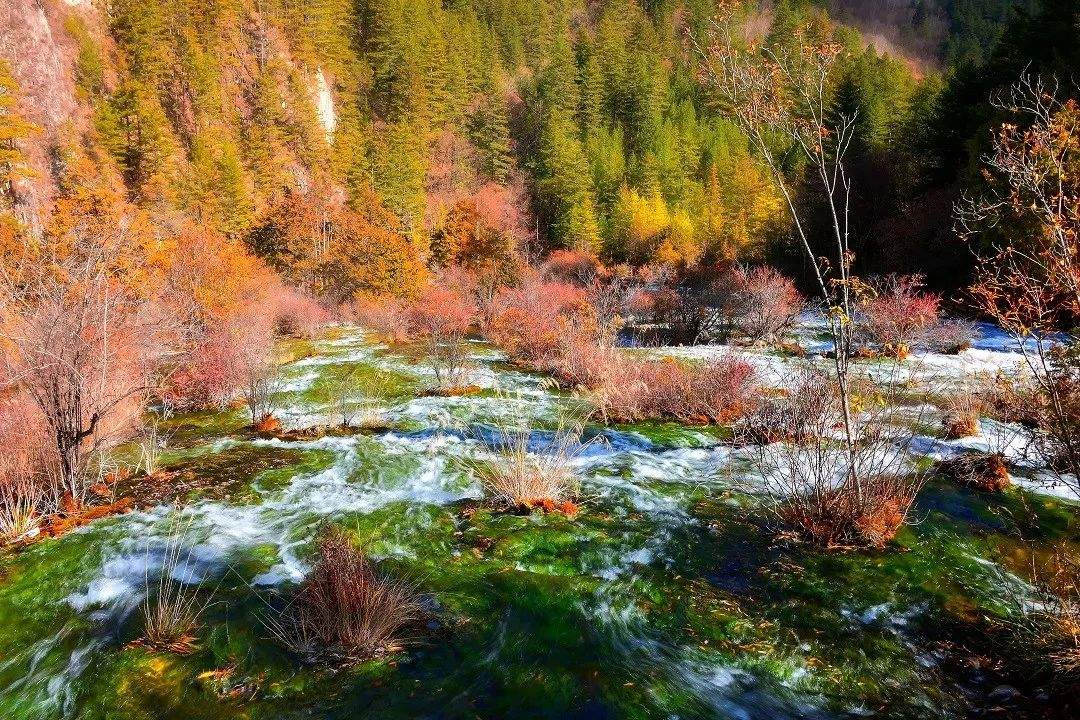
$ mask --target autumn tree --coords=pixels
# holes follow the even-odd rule
[[[165,326],[160,308],[145,293],[145,268],[141,266],[137,223],[129,218],[106,234],[87,235],[84,224],[75,227],[49,254],[50,262],[17,273],[6,268],[0,277],[4,300],[0,329],[4,345],[0,360],[5,382],[25,390],[49,428],[51,453],[58,469],[57,492],[67,503],[81,504],[86,494],[89,462],[102,450],[118,440],[139,415],[153,382],[156,362],[165,350]]]
[[[17,110],[18,88],[7,61],[0,60],[0,212],[10,209],[16,198],[16,184],[19,179],[26,176],[29,171],[20,143],[36,130],[35,126],[23,120]],[[4,222],[0,216],[0,223]]]
[[[1076,487],[1080,473],[1080,357],[1077,352],[1075,330],[1080,314],[1080,107],[1076,99],[1061,100],[1062,88],[1055,82],[1024,74],[1010,90],[993,98],[996,107],[1011,117],[994,132],[991,151],[983,158],[986,186],[983,194],[966,196],[955,207],[958,234],[972,241],[977,255],[977,283],[971,291],[978,308],[1014,336],[1045,401],[1043,451],[1053,466],[1063,471],[1062,478]]]
[[[396,221],[374,197],[368,196],[360,211],[348,206],[342,194],[326,183],[304,191],[292,191],[276,205],[265,220],[250,233],[248,242],[255,252],[313,296],[338,304],[353,299],[358,293],[407,295],[415,293],[425,280],[425,271],[416,249],[409,239],[395,229]]]

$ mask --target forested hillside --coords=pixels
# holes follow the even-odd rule
[[[250,0],[45,0],[16,0],[4,9],[2,54],[8,67],[4,134],[11,154],[5,198],[24,228],[39,233],[54,201],[84,185],[109,186],[137,207],[159,216],[178,214],[205,229],[244,241],[281,270],[338,299],[361,289],[398,291],[395,266],[436,266],[458,253],[462,228],[479,220],[510,245],[527,241],[535,253],[559,247],[587,250],[614,262],[695,264],[784,255],[789,221],[772,178],[699,82],[695,44],[702,42],[714,8],[707,2],[609,3],[396,0],[392,2]],[[889,55],[875,50],[875,39],[843,25],[831,30],[846,52],[835,78],[837,109],[859,114],[852,150],[854,243],[859,261],[867,271],[922,270],[940,287],[956,287],[965,262],[958,248],[945,249],[946,271],[910,259],[932,245],[948,244],[953,183],[971,164],[969,146],[985,137],[989,91],[1009,77],[997,70],[1007,56],[1039,52],[1049,70],[1068,68],[1068,37],[1041,36],[1026,48],[1022,29],[1038,21],[1070,31],[1065,0],[1046,0],[1045,21],[1028,20],[999,3],[913,7],[919,17],[947,17],[933,43],[934,64],[909,59],[901,42]],[[747,37],[783,41],[801,24],[830,25],[825,8],[789,0],[746,11]],[[328,213],[337,219],[324,248],[294,226]],[[874,9],[851,3],[835,9],[855,22]],[[996,43],[1010,20],[1015,29],[1003,44]]]
[[[603,720],[881,718],[1073,720],[1080,710],[1080,0],[0,0],[0,718],[19,720],[293,720],[297,718]]]

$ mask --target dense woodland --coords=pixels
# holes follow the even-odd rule
[[[62,77],[42,75],[32,53],[17,52],[35,12],[18,2],[11,10],[4,136],[12,156],[5,165],[5,203],[25,229],[39,236],[52,208],[86,186],[113,193],[146,214],[187,222],[240,243],[316,295],[411,290],[393,272],[408,265],[435,267],[453,260],[460,234],[475,214],[509,246],[525,246],[536,257],[556,248],[577,248],[613,262],[709,266],[744,258],[798,265],[790,252],[790,228],[777,187],[742,133],[701,83],[694,44],[703,42],[714,8],[708,3],[609,4],[517,3],[361,3],[315,0],[308,2],[116,2],[45,11],[55,59],[64,64]],[[910,62],[901,51],[883,55],[856,27],[834,23],[826,8],[811,3],[785,2],[744,11],[747,38],[790,45],[793,30],[807,24],[844,46],[844,57],[832,73],[830,103],[858,117],[848,161],[853,182],[852,243],[861,272],[923,272],[938,290],[962,288],[972,257],[953,237],[950,203],[979,180],[977,165],[994,119],[988,98],[1024,71],[1057,75],[1066,86],[1075,63],[1073,6],[1051,0],[1038,9],[987,2],[909,9],[912,15],[950,18],[931,62]],[[303,217],[331,213],[328,248],[309,241]],[[783,170],[800,190],[800,201],[813,205],[815,189],[794,159]]]

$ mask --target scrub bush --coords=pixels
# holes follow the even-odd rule
[[[920,275],[905,276],[889,275],[865,287],[860,303],[860,312],[857,321],[857,335],[864,340],[899,358],[906,357],[910,350],[924,341],[930,331],[938,325],[940,312],[940,296],[922,291],[923,281]]]
[[[770,267],[760,266],[749,269],[739,266],[731,273],[734,286],[734,324],[741,334],[754,341],[772,340],[791,328],[807,303],[790,279]]]
[[[353,546],[345,533],[329,527],[317,537],[317,557],[311,572],[302,582],[287,608],[279,616],[265,619],[266,627],[286,648],[311,660],[358,661],[400,649],[405,641],[402,633],[422,617],[423,609],[417,594],[409,584],[382,575],[361,550]]]

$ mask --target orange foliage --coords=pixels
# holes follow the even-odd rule
[[[320,184],[305,192],[290,192],[274,206],[265,220],[249,236],[250,246],[276,269],[313,295],[334,304],[350,302],[361,293],[412,296],[425,284],[426,273],[418,252],[409,239],[396,230],[397,222],[375,197],[365,199],[360,212],[346,205],[343,194],[326,184]]]

